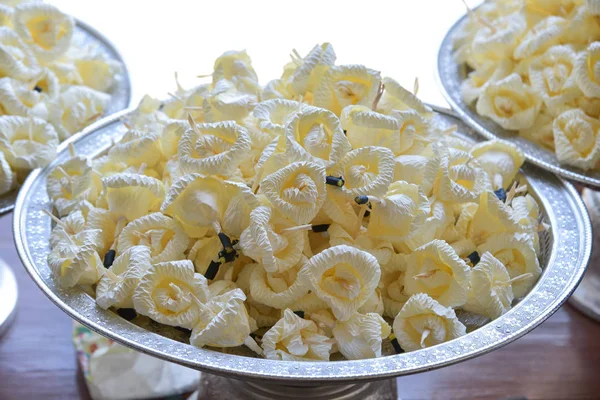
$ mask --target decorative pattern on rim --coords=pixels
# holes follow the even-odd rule
[[[14,216],[14,233],[17,250],[26,269],[45,294],[67,314],[101,334],[136,350],[193,368],[240,379],[268,379],[288,384],[299,383],[305,384],[336,381],[365,381],[419,372],[450,365],[493,350],[518,338],[533,329],[557,310],[573,291],[584,273],[591,252],[591,225],[585,208],[573,186],[542,170],[532,166],[524,168],[523,173],[527,178],[532,193],[538,200],[546,222],[551,225],[551,230],[542,240],[542,264],[545,270],[531,293],[505,315],[469,334],[449,342],[418,351],[374,359],[327,362],[286,362],[246,357],[193,347],[146,330],[126,321],[111,311],[106,311],[96,306],[94,299],[78,287],[67,290],[61,289],[53,279],[47,261],[51,221],[41,210],[52,208],[45,188],[46,180],[51,168],[70,157],[65,150],[51,166],[33,172],[23,186],[18,198]],[[77,153],[93,156],[102,152],[126,131],[119,119],[129,112],[122,112],[96,125],[95,129],[75,142]],[[472,142],[476,140],[475,133],[454,117],[440,115],[441,122],[448,125],[458,124],[461,137]]]
[[[111,100],[104,115],[108,116],[125,109],[130,105],[132,90],[130,77],[123,59],[111,42],[95,29],[79,20],[76,20],[76,25],[71,45],[79,47],[88,46],[93,46],[105,57],[119,61],[124,66],[123,73],[117,76],[116,84],[111,91]],[[0,216],[8,213],[13,210],[18,193],[18,189],[13,191],[4,195],[0,196]],[[71,139],[59,144],[58,150],[59,152],[66,148]]]
[[[456,62],[453,53],[453,44],[454,36],[467,21],[468,15],[464,15],[452,26],[444,38],[438,53],[437,68],[437,75],[438,83],[443,95],[454,111],[457,117],[461,119],[478,133],[489,139],[499,139],[511,142],[520,148],[525,154],[528,161],[551,172],[568,179],[580,182],[592,188],[600,188],[600,171],[587,171],[574,167],[560,164],[554,152],[544,148],[520,136],[515,132],[505,130],[491,120],[478,114],[473,107],[468,106],[462,99],[460,88],[461,83],[466,77],[466,66]]]

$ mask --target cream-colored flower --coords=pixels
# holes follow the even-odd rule
[[[38,73],[39,65],[32,51],[19,37],[15,32],[0,23],[0,77],[11,77],[24,80],[30,79]]]
[[[112,162],[122,162],[129,166],[139,167],[143,164],[147,167],[151,168],[164,159],[162,148],[161,134],[153,132],[148,133],[140,130],[129,130],[121,139],[119,142],[111,147],[108,154]]]
[[[264,206],[259,206],[250,213],[250,223],[247,229],[242,232],[239,244],[242,252],[262,265],[267,272],[274,273],[282,273],[296,265],[301,259],[305,241],[305,236],[303,231],[297,230],[285,231],[293,226],[290,221],[276,215],[271,208]]]
[[[347,359],[361,359],[381,357],[381,346],[382,340],[388,337],[391,333],[391,328],[380,315],[373,313],[363,314],[357,313],[348,320],[343,322],[337,321],[332,331],[339,350]]]
[[[9,192],[16,187],[18,183],[16,174],[12,170],[5,157],[3,152],[0,150],[0,195],[2,195]]]
[[[49,120],[55,127],[63,140],[84,128],[101,117],[104,113],[110,101],[110,95],[82,86],[72,86],[62,91],[58,100],[52,104],[49,110]]]
[[[424,293],[420,293],[412,296],[406,303],[394,320],[393,327],[393,331],[402,349],[406,351],[412,351],[436,345],[456,338],[466,334],[466,328],[458,319],[453,309],[442,305]]]
[[[412,252],[417,248],[423,246],[435,239],[441,237],[442,233],[454,222],[452,211],[452,206],[448,203],[436,200],[434,196],[429,199],[430,206],[430,210],[424,223],[413,235],[410,239],[408,239],[401,243],[395,242],[394,245],[397,251],[408,253]]]
[[[476,159],[479,164],[488,175],[492,183],[494,190],[502,188],[507,188],[515,178],[525,159],[524,154],[514,145],[508,142],[494,141],[487,141],[476,145],[470,150],[470,154]]]
[[[270,175],[261,182],[261,187],[264,194],[276,210],[286,217],[301,225],[308,223],[315,217],[323,204],[326,195],[325,184],[325,169],[320,165],[310,162],[296,162]]]
[[[342,127],[349,141],[353,148],[358,148],[368,146],[378,146],[387,147],[393,150],[399,149],[401,139],[398,133],[400,126],[399,121],[390,116],[379,113],[366,106],[360,105],[351,105],[343,108],[340,118]]]
[[[381,84],[381,77],[379,72],[367,68],[361,65],[332,66],[323,77],[315,91],[314,96],[314,104],[319,107],[325,108],[339,116],[343,108],[349,105],[360,105],[371,106],[375,100]]]
[[[294,58],[294,62],[298,65],[289,78],[289,86],[293,93],[297,95],[305,96],[309,93],[314,93],[329,68],[335,65],[336,55],[332,45],[328,43],[324,43],[320,45],[315,45],[305,58]]]
[[[72,287],[78,284],[85,285],[92,285],[98,282],[98,281],[104,273],[102,262],[95,248],[91,244],[87,243],[82,246],[74,246],[70,248],[63,248],[64,250],[51,252],[48,257],[48,263],[60,286],[68,288]]]
[[[549,48],[560,41],[560,37],[564,32],[567,26],[567,20],[563,18],[555,16],[549,16],[538,23],[531,29],[527,32],[515,49],[513,55],[515,59],[520,60],[528,58],[534,55],[543,53]]]
[[[293,119],[296,114],[305,110],[307,106],[305,104],[294,101],[282,99],[273,99],[261,102],[255,107],[252,113],[254,117],[254,127],[258,132],[262,140],[266,141],[265,145],[269,143],[274,139],[285,134],[285,126]]]
[[[466,238],[470,231],[470,225],[479,206],[477,203],[471,202],[453,205],[454,211],[452,220],[453,221],[445,230],[441,236],[441,239],[445,240],[447,243],[452,244]]]
[[[537,93],[530,87],[524,84],[520,76],[513,73],[505,78],[493,83],[486,85],[477,103],[477,111],[480,115],[488,117],[505,129],[515,130],[526,129],[532,126],[539,112],[541,104],[541,99]]]
[[[425,117],[429,117],[433,115],[431,108],[426,105],[414,94],[403,87],[396,81],[389,77],[385,77],[383,80],[383,84],[385,88],[383,95],[378,105],[378,111],[384,114],[389,114],[393,111],[415,111],[419,114]],[[371,104],[362,104],[367,106],[371,106]]]
[[[470,270],[468,266],[456,253],[452,247],[442,240],[435,240],[411,252],[407,261],[407,269],[405,275],[405,285],[404,290],[406,294],[411,295],[419,293],[425,293],[437,300],[440,304],[450,307],[461,307],[466,301],[470,275]]]
[[[486,84],[496,82],[504,78],[512,73],[514,69],[514,63],[509,59],[504,59],[497,61],[489,61],[484,63],[475,70],[469,73],[468,78],[461,83],[461,94],[464,101],[469,104],[475,102],[480,96],[482,94]]]
[[[592,118],[588,116],[580,109],[571,109],[558,116],[554,121],[553,129],[556,154],[559,162],[578,167],[586,170],[594,168],[600,159],[600,136],[598,133],[600,126],[597,119]]]
[[[310,283],[311,289],[319,298],[327,303],[338,320],[344,321],[350,318],[372,295],[378,284],[381,272],[377,259],[368,253],[346,245],[340,245],[326,249],[312,257],[309,262],[301,271]]]
[[[254,186],[257,187],[266,176],[270,175],[295,162],[308,161],[308,156],[306,152],[300,153],[294,150],[293,140],[286,136],[280,136],[272,140],[262,151],[258,160],[253,167],[255,172],[254,181]]]
[[[83,85],[102,92],[107,92],[115,85],[118,75],[122,72],[123,68],[122,64],[117,61],[113,60],[98,55],[96,56],[88,56],[76,59],[74,61],[78,73],[81,78]]]
[[[96,289],[96,302],[101,308],[108,309],[109,307],[122,308],[133,308],[133,302],[132,297],[141,277],[151,265],[150,256],[150,249],[145,246],[134,246],[128,248],[115,259],[112,265],[102,277],[98,283]]]
[[[405,240],[411,237],[423,224],[430,211],[430,205],[427,198],[417,185],[411,184],[401,181],[397,181],[390,185],[387,192],[383,197],[372,204],[372,209],[368,226],[367,235],[394,242]]]
[[[144,175],[121,173],[102,178],[103,188],[103,195],[106,199],[108,209],[117,216],[126,218],[128,221],[132,221],[147,214],[158,210],[165,196],[165,188],[161,181]]]
[[[295,302],[299,300],[309,292],[309,284],[299,272],[301,267],[308,261],[304,258],[298,265],[282,272],[267,272],[264,268],[258,267],[253,270],[250,280],[250,292],[252,297],[255,301],[277,309],[284,309],[289,307],[293,307]]]
[[[511,278],[516,278],[529,273],[531,275],[512,283],[512,288],[516,298],[520,298],[525,296],[535,284],[542,271],[532,242],[522,237],[512,234],[497,234],[487,239],[478,249],[480,253],[489,252],[501,262],[506,268]]]
[[[529,67],[529,79],[534,90],[541,95],[542,99],[548,108],[553,111],[558,110],[565,107],[567,103],[571,102],[581,94],[575,79],[575,66],[577,54],[571,46],[562,45],[552,47],[532,61]]]
[[[251,147],[251,142],[247,129],[231,121],[206,124],[199,124],[193,129],[188,129],[181,138],[178,145],[178,152],[180,167],[184,173],[195,173],[228,176],[247,158]]]
[[[235,121],[239,123],[244,120],[257,103],[258,99],[256,93],[248,93],[245,88],[240,86],[238,81],[221,80],[217,82],[211,92],[205,98],[203,102],[203,108],[204,118],[206,122]]]
[[[134,292],[133,297],[134,308],[137,312],[163,324],[191,329],[196,325],[202,312],[203,304],[207,302],[209,293],[206,278],[199,274],[195,273],[192,262],[187,260],[159,263],[152,266],[145,272]]]
[[[140,102],[134,112],[129,115],[126,122],[130,129],[139,130],[145,132],[155,132],[159,133],[163,131],[164,126],[169,122],[167,115],[160,110],[162,102],[147,95],[145,95]]]
[[[215,221],[219,224],[223,232],[233,237],[239,237],[244,229],[248,227],[250,221],[249,214],[258,204],[257,199],[247,186],[233,182],[221,180],[215,177],[196,174],[187,174],[173,184],[169,190],[160,211],[172,217],[181,224],[188,235],[193,238],[203,238],[209,230],[214,229]]]
[[[0,78],[0,114],[12,115],[26,117],[36,117],[47,121],[49,112],[47,102],[49,93],[40,93],[30,88],[29,84],[17,80],[9,77]]]
[[[527,28],[527,23],[524,16],[520,13],[515,13],[501,17],[489,22],[490,26],[481,26],[473,38],[470,49],[470,58],[478,65],[491,60],[497,61],[509,58],[518,46],[520,39]]]
[[[486,190],[491,188],[489,177],[476,160],[467,152],[451,148],[446,149],[440,145],[434,149],[435,156],[426,166],[422,187],[425,191],[430,187],[433,194],[437,200],[451,203],[472,201],[478,198],[479,194]]]
[[[273,79],[266,84],[263,91],[260,96],[263,101],[268,100],[276,99],[299,100],[298,96],[293,94],[287,80],[283,79]]]
[[[44,166],[51,162],[55,157],[58,144],[58,136],[52,126],[41,119],[29,117],[29,118],[17,116],[0,116],[0,151],[4,153],[4,157],[13,170],[27,171]]]
[[[118,237],[118,244],[117,251],[124,254],[125,250],[133,246],[145,246],[149,248],[151,252],[151,261],[153,264],[163,262],[179,260],[184,258],[183,253],[187,250],[189,239],[182,227],[174,220],[157,211],[156,213],[145,215],[127,224]]]
[[[467,302],[462,308],[467,311],[486,316],[491,319],[495,319],[507,312],[511,308],[514,297],[509,274],[503,264],[488,251],[482,255],[478,264],[472,269],[470,290],[468,296]]]
[[[239,77],[248,78],[254,81],[258,81],[258,78],[252,66],[250,58],[245,50],[240,51],[228,51],[222,54],[220,57],[215,60],[213,75],[213,85],[223,79],[228,80]]]
[[[18,5],[14,10],[14,19],[13,17],[14,29],[24,42],[28,44],[38,59],[47,62],[57,59],[69,49],[75,26],[74,21],[72,17],[61,12],[53,5],[41,3],[33,2]]]
[[[403,181],[414,184],[419,185],[423,182],[424,173],[426,168],[425,168],[430,159],[429,155],[426,156],[422,155],[413,155],[409,154],[407,155],[400,155],[395,158],[395,168],[393,181]]]
[[[499,200],[497,196],[491,191],[485,191],[480,195],[479,202],[479,206],[473,217],[469,228],[468,237],[472,239],[478,245],[485,241],[489,237],[497,233],[513,233],[520,232],[522,229],[514,217],[512,212],[506,204]]]
[[[347,245],[369,253],[376,257],[380,265],[386,265],[394,255],[394,250],[392,244],[388,241],[383,240],[370,236],[366,230],[363,227],[358,234],[354,235],[338,223],[332,223],[329,227],[327,232],[329,237],[329,246]]]
[[[303,361],[307,360],[320,361],[329,361],[329,358],[333,342],[330,338],[322,334],[317,326],[313,321],[300,318],[289,309],[286,309],[283,316],[270,330],[266,332],[262,339],[262,347],[266,358],[275,360],[292,361]]]
[[[249,335],[252,331],[256,329],[255,323],[250,317],[244,305],[246,297],[240,289],[235,289],[220,295],[212,298],[201,311],[199,320],[194,327],[190,339],[190,343],[197,347],[211,346],[212,347],[233,347],[245,344],[259,354],[262,352],[260,348]]]
[[[338,176],[342,176],[345,181],[344,186],[340,187],[339,191],[343,192],[352,201],[356,196],[363,195],[380,196],[385,194],[393,179],[394,171],[394,155],[388,148],[382,147],[369,146],[356,149],[351,151],[334,166],[328,172],[329,175]]]
[[[298,113],[291,119],[286,128],[286,135],[290,142],[292,151],[297,153],[301,157],[328,167],[333,165],[338,162],[347,152],[351,150],[351,146],[343,132],[338,118],[330,111],[314,107],[308,107],[303,111]]]

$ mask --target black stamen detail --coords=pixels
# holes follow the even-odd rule
[[[223,250],[218,253],[219,259],[219,261],[223,264],[225,263],[234,261],[238,256],[238,254],[236,250],[231,247],[231,251]]]
[[[370,215],[370,211],[367,210],[364,215],[364,217],[369,217]]]
[[[322,224],[320,225],[313,225],[312,227],[312,231],[316,233],[326,232],[328,229],[330,225],[331,224]]]
[[[404,351],[400,345],[397,339],[394,337],[391,341],[391,343],[396,353],[399,354],[404,353]]]
[[[44,90],[42,88],[36,85],[33,89],[35,91],[39,93],[40,93]]]
[[[344,135],[347,135],[347,130],[343,130]]]
[[[505,202],[507,197],[506,196],[506,191],[502,188],[499,189],[495,191],[494,192],[497,197],[500,201]]]
[[[326,184],[339,187],[343,186],[345,184],[345,180],[340,176],[341,177],[330,176],[326,176]]]
[[[121,308],[117,310],[117,314],[128,321],[130,321],[137,317],[137,313],[134,309],[130,308]]]
[[[473,266],[477,265],[478,264],[480,260],[480,256],[478,252],[476,251],[473,252],[467,256],[467,257]]]
[[[218,272],[221,262],[213,261],[211,261],[207,270],[204,275],[206,279],[213,280],[215,277]]]
[[[105,268],[110,268],[114,262],[116,254],[116,252],[113,248],[106,253],[106,254],[103,261],[103,264]]]
[[[294,311],[294,315],[295,313],[298,317],[303,318],[305,317],[305,312],[300,310],[296,311]]]
[[[218,233],[218,235],[219,238],[225,251],[229,253],[230,252],[234,251],[233,247],[231,240],[227,235],[222,232]]]
[[[362,205],[367,204],[369,201],[368,196],[364,195],[358,195],[360,196],[356,196],[354,200],[357,204]]]
[[[164,103],[161,103],[159,106],[158,110],[161,111],[162,111],[164,107]]]

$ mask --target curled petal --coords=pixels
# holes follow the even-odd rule
[[[258,302],[277,309],[284,309],[291,306],[297,301],[309,292],[309,285],[302,276],[298,274],[299,268],[295,268],[289,269],[282,273],[277,272],[273,273],[267,272],[262,268],[258,267],[253,270],[250,281],[250,292],[253,299]]]
[[[5,26],[0,22],[0,76],[5,77],[11,77],[24,80],[30,79],[38,73],[39,66],[34,54],[28,46],[24,43],[14,31]],[[0,5],[0,10],[5,6]]]
[[[301,225],[308,223],[316,216],[324,201],[326,195],[325,184],[325,170],[322,166],[309,162],[296,162],[270,175],[262,181],[261,187],[266,197],[281,214],[286,217]]]
[[[413,111],[425,117],[429,117],[433,115],[433,111],[412,93],[403,87],[396,81],[389,77],[383,78],[383,83],[385,90],[378,107],[379,111],[385,114],[389,114],[393,111]],[[371,106],[371,104],[365,104],[363,105]]]
[[[128,220],[132,221],[154,211],[158,210],[165,196],[165,188],[161,181],[144,175],[125,174],[116,174],[102,179],[104,193],[108,206],[108,210],[115,214]]]
[[[507,77],[498,81],[486,85],[477,103],[477,111],[480,115],[488,117],[505,129],[514,130],[526,129],[531,127],[535,121],[541,106],[541,99],[537,93],[530,87],[524,84],[520,76],[513,73]]]
[[[3,152],[6,160],[13,170],[18,170],[27,171],[44,166],[51,162],[55,157],[58,144],[58,137],[56,132],[52,126],[41,119],[29,117],[29,118],[14,116],[0,116],[0,151]]]
[[[361,65],[332,66],[323,77],[315,91],[314,98],[314,102],[315,106],[325,108],[339,116],[343,108],[349,105],[360,105],[371,106],[376,98],[378,93],[381,81],[381,77],[379,72],[369,69]]]
[[[381,316],[375,313],[361,314],[357,313],[347,321],[343,322],[336,322],[335,326],[332,331],[333,335],[337,342],[338,350],[348,359],[361,359],[381,357],[381,347],[382,339],[386,338],[390,335],[391,331],[390,327]]]
[[[353,150],[346,155],[342,160],[328,171],[329,174],[335,176],[342,176],[346,183],[339,189],[351,200],[360,195],[382,196],[387,190],[392,181],[394,173],[394,155],[388,148],[369,146]]]
[[[514,298],[512,285],[504,283],[511,279],[504,265],[490,253],[487,252],[482,255],[478,264],[472,269],[470,290],[468,296],[467,303],[462,307],[467,311],[482,315],[492,319],[495,319],[510,310]]]
[[[172,326],[178,326],[188,329],[192,329],[200,318],[203,308],[203,303],[207,302],[209,293],[206,279],[201,275],[194,272],[193,264],[187,260],[181,260],[155,264],[149,268],[141,278],[139,284],[133,293],[133,302],[135,310],[141,314],[147,316],[160,323]]]
[[[327,249],[312,257],[309,262],[301,271],[310,283],[312,291],[321,299],[327,303],[338,320],[344,321],[350,318],[372,295],[379,281],[381,270],[376,258],[368,253],[346,245],[339,245]]]
[[[188,129],[179,141],[178,152],[180,165],[184,173],[195,173],[228,176],[244,161],[250,151],[251,142],[247,129],[231,121],[197,125],[195,129]]]
[[[524,154],[514,145],[508,142],[492,141],[487,141],[477,145],[470,150],[470,154],[475,158],[488,175],[495,190],[501,188],[507,188],[516,176],[525,159]]]
[[[123,253],[127,249],[133,246],[145,246],[149,248],[151,252],[151,263],[156,263],[183,259],[183,253],[187,250],[189,239],[187,235],[182,228],[177,222],[161,213],[155,213],[143,216],[129,223],[121,232],[118,238],[118,252]]]
[[[303,156],[314,162],[327,166],[331,166],[340,160],[351,148],[350,144],[343,132],[338,118],[331,112],[327,110],[314,107],[310,107],[298,113],[291,119],[286,128],[286,135],[290,142],[293,150]]]
[[[435,240],[417,249],[408,257],[404,291],[410,295],[421,293],[425,293],[437,300],[440,304],[450,307],[461,307],[466,301],[470,275],[470,270],[468,266],[447,243],[441,240]]]
[[[68,15],[61,12],[55,7],[49,4],[33,2],[21,4],[16,7],[14,11],[14,29],[19,35],[24,42],[28,44],[38,59],[48,62],[56,59],[65,53],[69,48],[74,30],[74,19]]]
[[[559,41],[560,37],[566,29],[567,21],[563,18],[555,16],[550,16],[541,21],[528,31],[514,51],[514,58],[518,60],[525,59],[536,54],[540,54]]]
[[[451,340],[466,334],[466,328],[458,319],[453,309],[448,307],[444,307],[426,294],[422,293],[411,296],[394,320],[393,329],[395,335],[401,347],[406,351],[413,351],[428,347]]]
[[[324,75],[330,67],[335,65],[336,55],[332,45],[328,43],[314,46],[307,56],[302,59],[296,60],[300,65],[296,68],[289,79],[289,85],[294,94],[303,95],[307,92],[314,93],[319,85]]]
[[[573,109],[564,112],[554,120],[553,129],[557,157],[560,162],[578,167],[586,170],[594,168],[600,159],[600,134],[599,136],[600,125],[597,120],[587,116],[581,109]]]

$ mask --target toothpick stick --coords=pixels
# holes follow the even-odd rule
[[[497,283],[497,286],[505,286],[518,282],[524,281],[529,279],[533,277],[533,273],[526,273],[515,277],[506,281],[500,282]]]
[[[188,122],[196,134],[199,135],[201,134],[194,119],[190,113],[188,113]]]
[[[416,97],[417,96],[419,89],[419,81],[418,77],[415,77],[414,83],[413,86],[413,93]]]
[[[170,92],[167,92],[167,94],[175,100],[180,102],[185,103],[185,101],[178,96]]]
[[[285,233],[297,231],[311,230],[312,228],[312,224],[304,224],[306,225],[302,225],[288,228],[282,230],[280,233]]]
[[[377,95],[372,104],[372,109],[374,112],[377,108],[378,104],[381,99],[384,92],[385,87],[383,83],[380,83],[380,84]]]
[[[72,230],[65,222],[61,220],[52,213],[46,209],[42,209],[42,213],[43,212],[53,220],[56,224],[61,226],[66,231],[71,234],[75,234]]]

